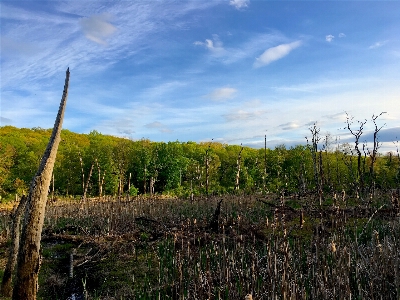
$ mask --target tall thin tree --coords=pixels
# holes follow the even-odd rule
[[[361,169],[361,158],[362,154],[360,148],[360,139],[363,133],[364,127],[364,126],[367,122],[367,120],[361,121],[356,121],[360,124],[358,129],[352,129],[351,126],[353,122],[354,117],[350,117],[346,111],[346,120],[347,128],[354,137],[355,139],[355,144],[354,149],[356,150],[357,154],[357,174],[355,184],[356,182],[356,192],[358,196],[361,188],[361,193],[364,189],[364,175]]]
[[[375,191],[375,183],[374,166],[376,162],[377,158],[377,156],[380,145],[378,138],[378,134],[379,132],[386,124],[382,125],[379,129],[376,122],[377,118],[383,114],[387,113],[385,112],[381,112],[380,114],[376,116],[374,115],[372,116],[372,120],[374,124],[375,129],[374,127],[373,144],[373,148],[372,152],[368,153],[370,154],[370,161],[369,174],[371,182],[369,183],[371,184],[370,189],[373,194]]]
[[[41,262],[40,255],[40,243],[49,188],[59,143],[68,94],[68,90],[70,73],[68,67],[66,74],[64,89],[58,112],[50,139],[41,161],[39,168],[31,183],[25,211],[25,217],[23,225],[18,255],[16,279],[13,292],[12,300],[31,300],[36,299],[38,288],[38,276]]]
[[[244,148],[245,147],[241,146],[241,150],[239,152],[237,160],[236,172],[235,183],[235,190],[239,190],[240,188],[240,181],[241,163],[242,158],[241,155]]]

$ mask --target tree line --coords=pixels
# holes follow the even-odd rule
[[[333,192],[367,195],[379,190],[385,190],[399,188],[400,161],[398,151],[383,155],[378,152],[378,146],[367,151],[359,145],[362,128],[351,132],[355,137],[355,145],[334,143],[331,137],[320,135],[320,129],[314,124],[310,129],[310,136],[307,140],[307,144],[288,148],[284,144],[271,149],[266,148],[258,149],[236,145],[228,145],[216,142],[155,142],[145,139],[135,141],[102,134],[96,131],[85,134],[78,134],[64,129],[61,134],[61,139],[49,192],[53,195],[95,197],[107,195],[166,194],[173,196],[188,197],[192,195],[204,195],[234,193],[288,193],[300,195],[315,192],[322,194]],[[27,194],[30,182],[36,171],[51,133],[51,129],[34,128],[30,129],[5,126],[0,128],[0,193],[3,198],[16,193],[20,195]],[[348,128],[352,124],[348,118]]]

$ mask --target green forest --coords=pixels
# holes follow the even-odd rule
[[[63,129],[54,170],[50,193],[55,196],[100,197],[106,195],[116,195],[159,194],[171,196],[186,197],[201,195],[217,195],[234,193],[245,194],[267,193],[305,195],[312,192],[322,194],[344,193],[367,197],[378,190],[386,190],[399,188],[399,177],[400,163],[398,151],[382,155],[376,149],[360,151],[361,146],[356,144],[332,144],[332,137],[319,135],[320,130],[314,125],[310,130],[310,137],[305,145],[288,148],[283,145],[278,146],[274,149],[260,149],[210,142],[199,143],[191,142],[155,142],[145,139],[135,141],[106,135],[93,131],[88,134],[79,134]],[[51,129],[34,128],[30,129],[5,126],[0,128],[0,192],[3,200],[28,193],[30,182],[36,171],[51,133]]]

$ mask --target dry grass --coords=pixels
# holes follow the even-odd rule
[[[209,225],[220,197],[210,199],[200,198],[192,202],[180,199],[152,199],[137,197],[132,199],[118,200],[110,198],[101,201],[89,200],[84,202],[70,201],[60,201],[48,206],[43,237],[43,265],[41,271],[40,293],[45,298],[51,297],[66,298],[73,293],[81,296],[86,288],[90,299],[244,299],[248,293],[255,299],[380,299],[383,294],[386,299],[398,299],[400,294],[400,222],[398,217],[388,209],[377,210],[340,208],[306,209],[293,209],[264,198],[262,202],[253,197],[223,197],[217,230]],[[74,278],[68,278],[70,253],[74,253]],[[7,225],[5,214],[1,222],[4,233]]]

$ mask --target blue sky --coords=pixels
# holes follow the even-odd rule
[[[1,1],[1,125],[52,128],[61,97],[66,67],[71,69],[71,82],[64,127],[74,132],[85,133],[95,130],[108,134],[135,139],[147,138],[154,141],[218,141],[224,143],[263,147],[265,134],[269,148],[283,143],[288,146],[305,143],[305,136],[310,136],[309,127],[316,121],[322,135],[328,133],[344,142],[352,140],[345,128],[346,112],[357,120],[369,120],[365,127],[365,139],[369,140],[373,128],[372,115],[387,112],[377,119],[377,126],[384,126],[381,132],[382,150],[396,150],[394,142],[400,134],[400,1],[251,1],[241,0],[201,1],[54,1]]]

